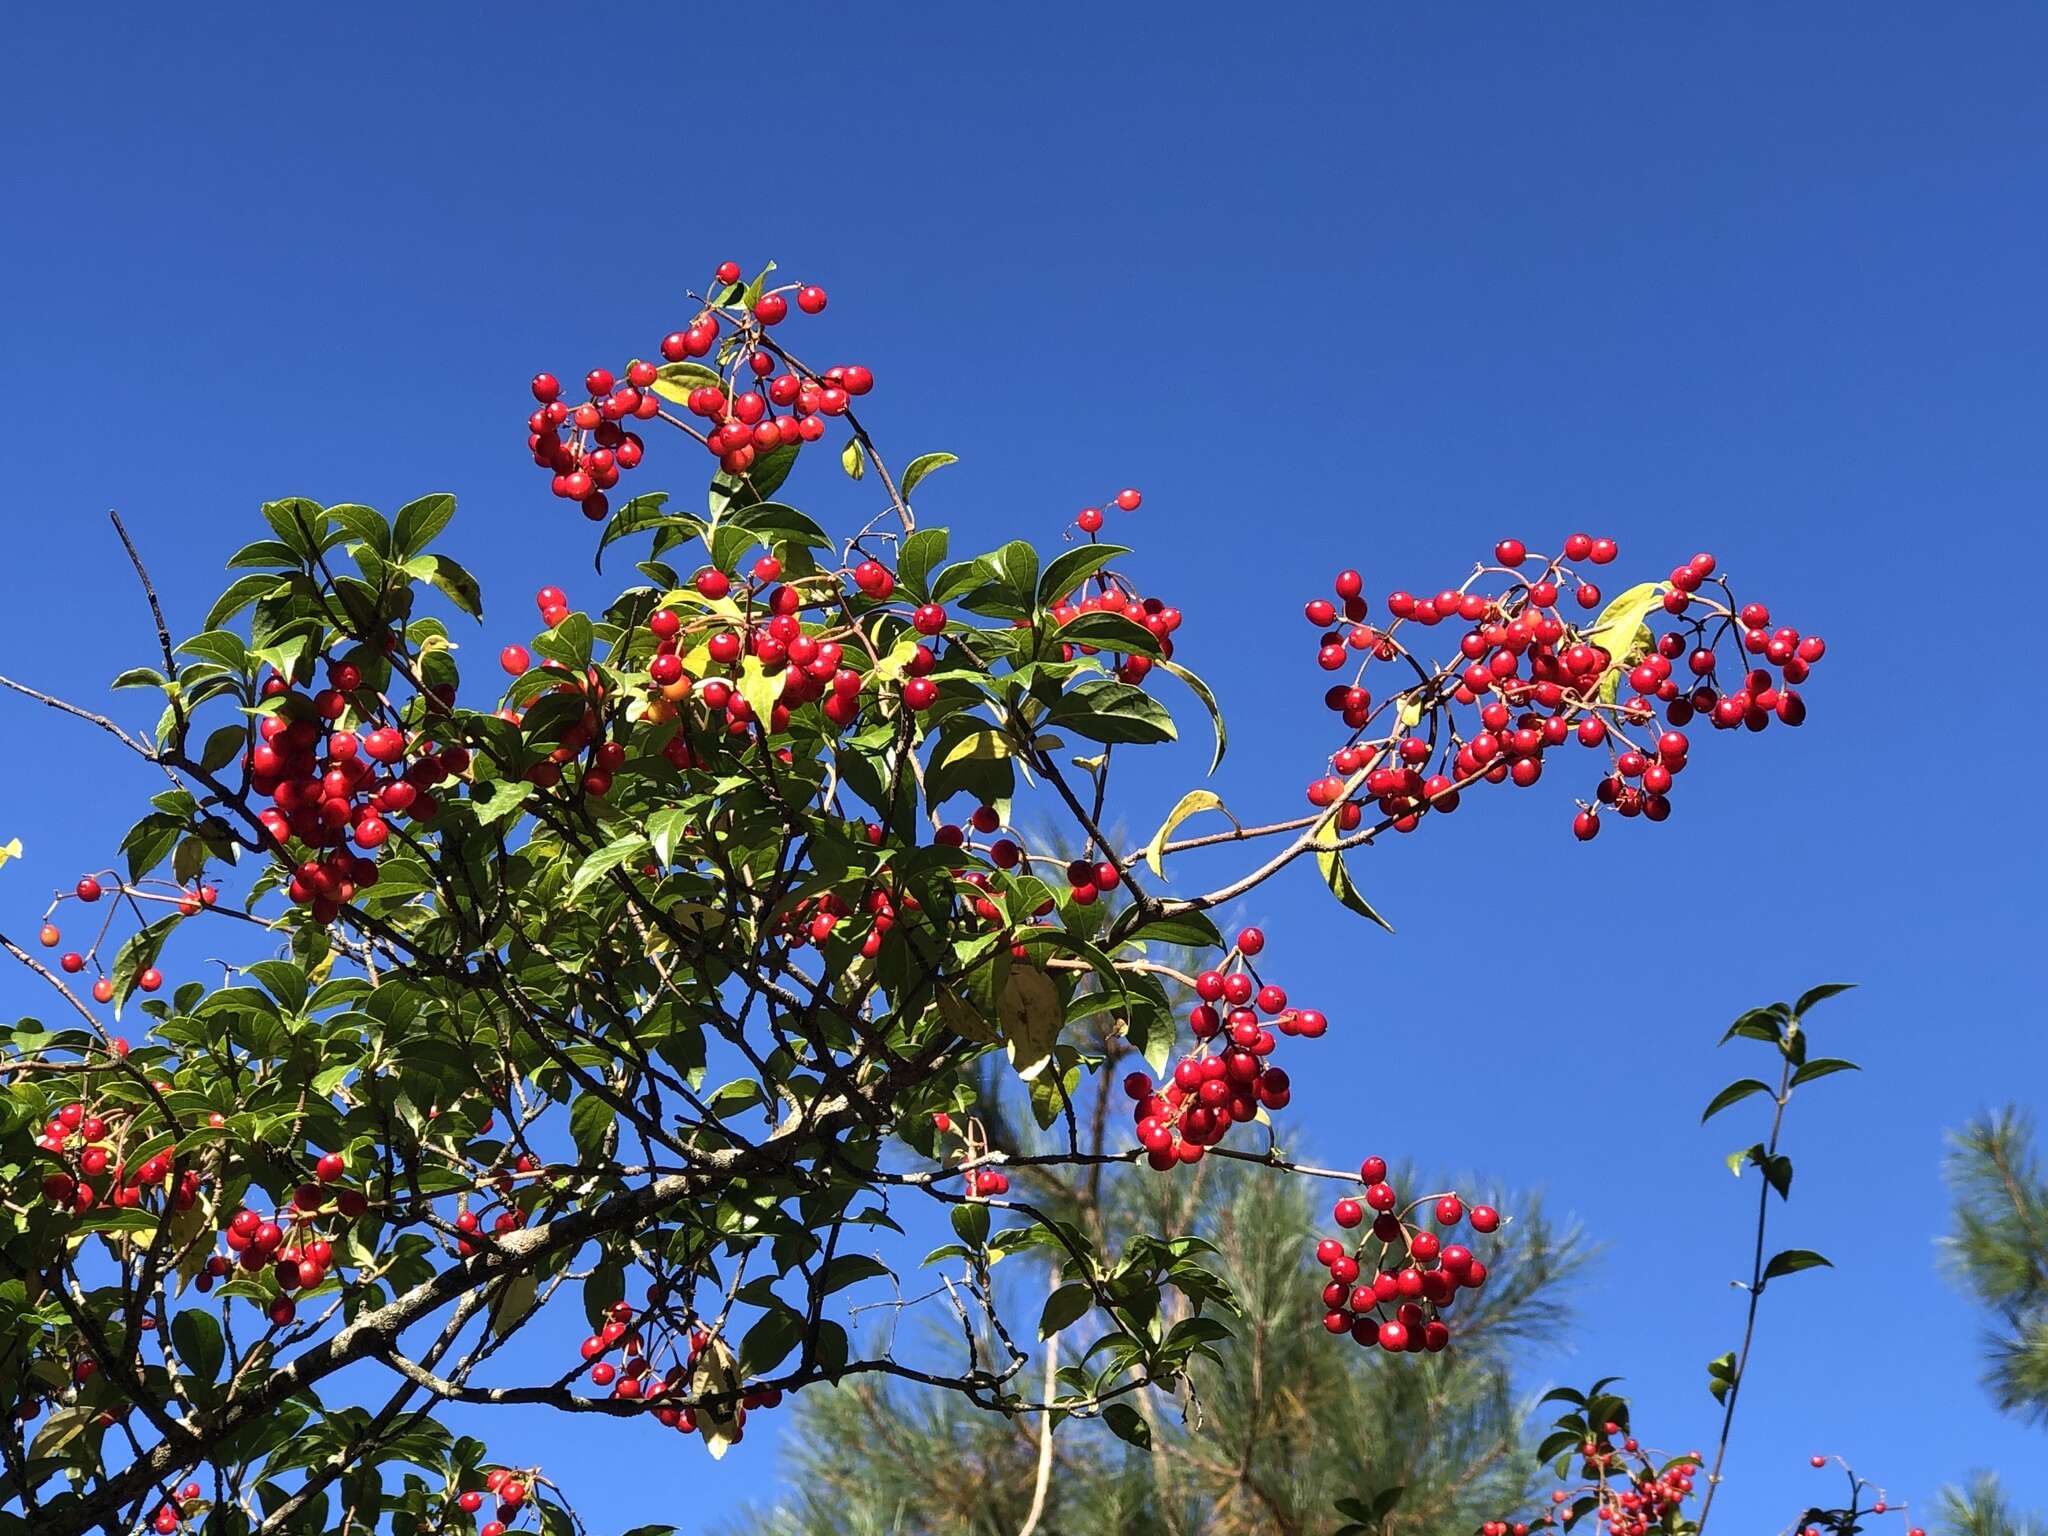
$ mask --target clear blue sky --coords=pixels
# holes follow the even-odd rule
[[[1371,1149],[1543,1186],[1606,1244],[1567,1354],[1530,1358],[1529,1380],[1624,1373],[1656,1440],[1679,1448],[1712,1440],[1702,1362],[1735,1342],[1748,1195],[1720,1166],[1748,1125],[1695,1126],[1699,1104],[1741,1065],[1712,1044],[1739,1009],[1825,979],[1863,983],[1819,1019],[1825,1043],[1867,1066],[1797,1101],[1789,1132],[1800,1179],[1782,1234],[1840,1266],[1786,1283],[1768,1306],[1728,1494],[1731,1529],[1775,1531],[1809,1493],[1808,1451],[1842,1452],[1906,1497],[1985,1465],[2048,1506],[2043,1436],[1995,1415],[1976,1384],[1975,1316],[1935,1271],[1943,1129],[2006,1097],[2042,1101],[2040,827],[2026,779],[2044,749],[2039,713],[2020,708],[2048,469],[2044,246],[2048,246],[2048,12],[1987,4],[1230,7],[803,8],[741,15],[686,7],[179,10],[32,7],[10,24],[0,378],[10,410],[0,668],[89,699],[151,640],[102,514],[123,508],[187,631],[265,497],[380,503],[452,488],[463,505],[453,536],[496,604],[488,645],[518,637],[542,579],[590,595],[589,534],[520,453],[527,376],[616,361],[686,317],[678,294],[720,258],[774,259],[831,289],[825,335],[878,373],[871,423],[899,455],[946,448],[964,459],[924,500],[963,540],[1056,530],[1081,502],[1136,482],[1143,570],[1189,612],[1182,653],[1219,685],[1239,744],[1221,782],[1233,807],[1292,806],[1324,740],[1301,602],[1353,563],[1375,591],[1443,582],[1504,533],[1543,548],[1576,527],[1614,535],[1645,576],[1708,547],[1755,593],[1830,641],[1805,732],[1703,742],[1672,822],[1571,843],[1566,785],[1480,797],[1453,822],[1356,863],[1399,938],[1349,923],[1304,873],[1259,897],[1287,985],[1336,1020],[1293,1110],[1305,1149],[1340,1159]],[[5,876],[5,928],[30,929],[44,889],[106,859],[143,783],[88,734],[6,704],[0,830],[30,850]],[[524,1423],[602,1529],[725,1506],[775,1471],[767,1436],[715,1468],[624,1431]],[[695,493],[697,456],[665,449],[638,481]],[[849,503],[821,464],[789,489],[829,515]],[[41,1007],[20,976],[0,974],[0,1008]],[[1566,960],[1547,947],[1584,931],[1601,941]]]

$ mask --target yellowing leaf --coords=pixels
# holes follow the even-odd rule
[[[698,388],[711,387],[726,393],[727,385],[722,375],[706,365],[691,361],[678,361],[661,365],[656,379],[650,387],[657,395],[679,404],[687,404],[690,394]]]
[[[999,1017],[1011,1062],[1021,1078],[1028,1082],[1040,1074],[1050,1060],[1063,1020],[1056,986],[1046,973],[1028,962],[1012,963],[998,993]]]
[[[713,1335],[697,1358],[690,1377],[690,1390],[694,1397],[732,1392],[738,1388],[740,1378],[735,1358],[720,1336]],[[721,1459],[732,1443],[738,1427],[737,1412],[739,1404],[736,1399],[719,1409],[701,1405],[693,1410],[699,1433],[713,1459]]]
[[[1162,858],[1164,846],[1173,831],[1192,815],[1211,810],[1220,811],[1231,819],[1233,826],[1240,825],[1230,814],[1219,796],[1209,790],[1195,789],[1184,794],[1168,815],[1145,850],[1144,857],[1154,875],[1163,878]]]
[[[957,740],[933,767],[938,768],[960,760],[998,760],[1011,756],[1011,746],[993,727],[974,730]]]
[[[491,1307],[491,1325],[501,1337],[508,1337],[516,1331],[533,1305],[538,1290],[538,1277],[530,1272],[513,1276],[505,1281]]]
[[[1623,660],[1648,616],[1661,607],[1664,588],[1662,583],[1648,582],[1631,587],[1609,602],[1594,625],[1584,632],[1584,640],[1605,648],[1618,666]]]
[[[850,439],[842,452],[841,463],[846,474],[855,481],[862,479],[864,474],[864,455],[858,439]]]
[[[738,689],[749,705],[764,731],[770,726],[774,707],[782,692],[782,681],[779,675],[772,677],[766,674],[759,658],[749,654],[743,658]]]
[[[998,1036],[993,1026],[969,1000],[961,996],[949,986],[942,983],[937,987],[937,1004],[942,1018],[948,1027],[966,1039],[992,1044],[997,1042]]]
[[[881,656],[872,670],[873,676],[877,683],[892,683],[901,679],[905,668],[917,653],[918,642],[914,637],[901,640],[888,652]]]
[[[9,840],[6,844],[0,844],[0,868],[12,859],[17,859],[23,856],[23,845],[18,837]]]
[[[1346,868],[1341,851],[1332,848],[1319,850],[1316,854],[1317,863],[1330,890],[1346,908],[1368,918],[1390,933],[1394,932],[1392,926],[1371,905],[1357,888]]]

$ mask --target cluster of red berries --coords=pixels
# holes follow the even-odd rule
[[[1493,1207],[1477,1204],[1468,1211],[1455,1193],[1424,1198],[1401,1211],[1398,1193],[1388,1182],[1386,1161],[1374,1155],[1362,1162],[1363,1199],[1344,1197],[1335,1202],[1332,1219],[1347,1232],[1369,1222],[1365,1239],[1326,1237],[1317,1244],[1316,1258],[1330,1274],[1321,1292],[1324,1330],[1391,1353],[1442,1351],[1451,1337],[1444,1315],[1460,1290],[1478,1290],[1488,1278],[1487,1266],[1469,1248],[1407,1219],[1424,1205],[1430,1205],[1435,1228],[1448,1231],[1468,1219],[1475,1233],[1492,1234],[1502,1219]]]
[[[1232,1126],[1254,1120],[1261,1110],[1283,1109],[1292,1099],[1287,1071],[1267,1062],[1281,1035],[1315,1038],[1327,1031],[1327,1018],[1318,1010],[1293,1008],[1283,988],[1261,980],[1251,962],[1266,946],[1261,929],[1242,929],[1222,968],[1202,971],[1194,980],[1198,1001],[1189,1016],[1196,1047],[1176,1064],[1167,1083],[1155,1086],[1148,1073],[1133,1072],[1124,1079],[1138,1138],[1150,1166],[1160,1171],[1199,1161],[1208,1147],[1219,1144]]]
[[[728,473],[745,473],[760,453],[822,437],[826,418],[846,414],[851,399],[873,388],[873,372],[861,365],[847,365],[812,374],[767,340],[767,331],[787,318],[792,305],[806,315],[822,312],[828,300],[822,287],[792,284],[759,293],[748,304],[738,264],[727,260],[713,274],[719,291],[686,326],[665,336],[658,347],[664,364],[636,358],[620,377],[607,367],[592,368],[583,379],[586,400],[573,404],[563,398],[563,383],[549,372],[536,375],[530,388],[538,407],[527,417],[527,445],[535,463],[550,473],[553,494],[578,503],[587,517],[602,521],[609,513],[608,491],[644,458],[645,442],[627,423],[662,417],[698,437]],[[692,414],[711,424],[699,433],[660,410],[663,395],[683,401]],[[755,387],[740,388],[736,363],[742,358]],[[717,370],[695,361],[715,353],[723,366]]]
[[[698,1427],[694,1411],[665,1400],[686,1395],[699,1360],[712,1341],[701,1325],[678,1331],[687,1353],[659,1373],[652,1357],[664,1347],[676,1355],[677,1335],[662,1335],[658,1317],[651,1309],[638,1324],[633,1306],[624,1299],[611,1304],[599,1329],[584,1340],[579,1348],[593,1385],[609,1388],[613,1400],[643,1402],[661,1424],[692,1434]],[[730,1437],[735,1443],[742,1438],[748,1412],[776,1408],[783,1400],[781,1388],[746,1388],[734,1413],[736,1423]],[[616,1366],[606,1357],[616,1348],[621,1361]]]
[[[471,754],[459,743],[439,748],[390,724],[359,731],[336,728],[335,722],[357,702],[354,697],[364,684],[359,667],[342,660],[330,664],[326,687],[308,696],[278,675],[266,679],[262,694],[275,708],[260,719],[258,743],[246,757],[252,791],[272,801],[257,817],[280,845],[294,838],[316,852],[295,866],[287,887],[291,901],[311,908],[318,922],[330,922],[357,891],[376,883],[375,854],[390,838],[395,817],[425,822],[440,812],[434,788],[467,772]],[[436,694],[438,704],[449,705],[453,698]]]
[[[143,1208],[151,1195],[160,1195],[172,1210],[187,1211],[195,1204],[202,1186],[201,1174],[191,1166],[179,1167],[174,1147],[156,1151],[131,1168],[119,1157],[117,1128],[76,1100],[61,1106],[44,1127],[37,1145],[61,1165],[43,1175],[43,1195],[51,1205],[80,1215],[104,1203],[118,1209]]]
[[[595,667],[580,677],[556,662],[545,662],[543,668],[560,676],[549,692],[586,698],[584,710],[556,725],[547,756],[525,769],[524,778],[545,789],[561,783],[564,768],[584,758],[578,782],[583,792],[600,798],[609,793],[616,772],[624,765],[628,751],[621,740],[604,736],[605,687]],[[560,588],[551,585],[540,588],[534,597],[545,628],[554,629],[569,615],[566,596]],[[512,644],[500,650],[500,666],[515,679],[524,675],[534,666],[527,646]],[[497,710],[498,717],[516,725],[524,723],[521,709],[508,705]],[[679,761],[673,749],[668,756],[680,767],[690,766],[686,753]]]
[[[202,1489],[197,1482],[188,1482],[173,1495],[168,1495],[152,1517],[152,1528],[160,1536],[168,1536],[177,1531],[181,1523],[195,1515],[202,1498]]]
[[[194,887],[170,886],[171,896],[149,891],[142,886],[128,887],[115,881],[113,888],[118,894],[134,898],[173,901],[182,916],[191,916],[217,903],[218,889],[205,882]],[[66,974],[78,975],[97,959],[98,941],[88,951],[68,950],[58,956],[59,969]],[[79,879],[72,894],[81,903],[92,904],[101,900],[108,888],[98,875],[89,874]],[[135,975],[135,985],[141,991],[153,993],[161,988],[164,977],[155,964],[142,967]],[[95,1001],[106,1003],[113,1001],[115,986],[112,978],[103,974],[95,979],[90,990]],[[46,949],[55,949],[62,941],[61,929],[46,917],[39,930],[39,943]],[[60,896],[51,909],[52,914],[64,898]],[[103,941],[107,928],[103,924],[99,938]]]
[[[1584,1512],[1593,1514],[1612,1536],[1647,1536],[1652,1529],[1666,1529],[1694,1490],[1695,1481],[1704,1463],[1697,1450],[1671,1460],[1660,1468],[1656,1459],[1619,1422],[1607,1421],[1597,1436],[1583,1441],[1577,1449],[1585,1484],[1577,1489],[1554,1488],[1549,1497],[1554,1508],[1591,1500]],[[1481,1536],[1524,1536],[1529,1526],[1522,1522],[1491,1521],[1481,1526]],[[1550,1512],[1534,1523],[1544,1526],[1556,1525],[1558,1516]]]
[[[273,1324],[284,1327],[294,1320],[297,1309],[290,1292],[313,1290],[325,1281],[334,1263],[333,1240],[320,1229],[326,1220],[355,1220],[368,1212],[368,1199],[360,1190],[327,1188],[346,1173],[345,1160],[336,1152],[318,1159],[315,1179],[297,1186],[289,1203],[270,1217],[249,1206],[236,1210],[221,1233],[230,1255],[212,1254],[194,1285],[203,1293],[238,1268],[253,1276],[269,1270],[280,1294],[270,1301],[266,1310]]]
[[[974,1161],[986,1151],[979,1123],[971,1123],[972,1128],[963,1138],[965,1145],[959,1156],[969,1165],[962,1168],[967,1195],[971,1198],[988,1199],[1007,1194],[1011,1185],[1007,1173],[996,1164]],[[953,1133],[954,1123],[950,1114],[941,1110],[932,1116],[933,1128],[942,1135]]]
[[[503,1536],[513,1522],[517,1521],[526,1506],[533,1472],[522,1473],[506,1468],[492,1468],[486,1473],[484,1489],[466,1489],[457,1496],[456,1505],[463,1513],[473,1515],[482,1510],[487,1496],[495,1500],[495,1516],[479,1525],[478,1536]]]
[[[714,566],[696,572],[692,586],[709,602],[735,601],[741,610],[737,624],[722,616],[702,642],[701,677],[686,667],[683,648],[697,637],[671,607],[655,611],[646,624],[654,643],[647,665],[648,698],[643,717],[658,723],[677,718],[692,698],[702,705],[708,720],[733,737],[750,735],[757,724],[768,735],[785,730],[793,710],[815,702],[832,726],[844,730],[859,720],[865,694],[873,689],[873,677],[846,665],[840,641],[806,630],[802,615],[807,607],[823,607],[826,598],[808,598],[796,585],[780,584],[783,563],[771,553],[756,558],[744,583]],[[941,605],[928,603],[915,606],[908,619],[917,639],[902,664],[901,703],[912,711],[928,710],[938,697],[931,675],[940,657],[930,643],[945,631],[949,616]],[[851,569],[852,598],[872,606],[887,603],[896,589],[893,573],[871,558]],[[776,695],[766,720],[757,720],[757,709],[739,684],[749,659],[763,675],[776,680]],[[687,738],[679,735],[668,750],[671,762],[685,769],[694,761]]]
[[[1170,660],[1173,653],[1172,635],[1182,624],[1182,612],[1156,597],[1138,597],[1121,578],[1107,573],[1098,578],[1099,591],[1091,595],[1075,594],[1051,608],[1051,615],[1056,625],[1064,626],[1090,612],[1117,613],[1149,631],[1157,639],[1161,656]],[[1150,655],[1136,653],[1119,656],[1114,671],[1119,680],[1132,685],[1140,685],[1153,668],[1154,660]],[[1076,654],[1095,655],[1099,647],[1083,643],[1067,643],[1062,646],[1062,659],[1071,660]]]
[[[1826,650],[1821,638],[1771,626],[1770,612],[1760,603],[1738,608],[1710,553],[1697,555],[1637,603],[1621,599],[1583,630],[1564,608],[1565,593],[1581,612],[1601,606],[1601,588],[1577,577],[1567,560],[1606,565],[1618,554],[1614,541],[1577,532],[1557,559],[1533,558],[1520,540],[1506,539],[1467,584],[1422,597],[1396,590],[1386,600],[1389,624],[1370,625],[1361,576],[1349,569],[1334,578],[1335,599],[1311,599],[1305,617],[1319,630],[1318,665],[1335,672],[1357,657],[1353,681],[1328,688],[1324,702],[1353,734],[1306,793],[1317,808],[1337,807],[1342,832],[1362,825],[1366,800],[1398,831],[1412,831],[1425,813],[1454,811],[1462,788],[1478,782],[1532,785],[1540,778],[1547,749],[1571,742],[1608,752],[1609,768],[1573,823],[1581,841],[1597,836],[1603,804],[1625,817],[1665,820],[1673,778],[1687,766],[1689,741],[1681,728],[1700,715],[1720,729],[1803,723],[1806,705],[1795,689]],[[1432,627],[1446,621],[1464,625],[1457,658],[1431,671],[1413,656],[1398,634],[1404,624]],[[1364,682],[1371,663],[1399,659],[1418,680],[1377,701]],[[1655,610],[1683,625],[1651,639],[1645,621]],[[1630,736],[1654,722],[1661,706],[1665,728],[1639,743]],[[1495,596],[1472,589],[1488,574],[1505,580]],[[1451,707],[1477,705],[1478,719],[1463,727]],[[1722,687],[1721,670],[1740,670],[1741,682]]]

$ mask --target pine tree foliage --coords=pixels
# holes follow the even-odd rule
[[[1940,1503],[1941,1527],[1947,1536],[2044,1536],[2044,1526],[2036,1516],[2014,1514],[1994,1472],[1982,1471],[1973,1475],[1966,1488],[1944,1488]]]
[[[1955,1135],[1947,1172],[1955,1198],[1955,1232],[1943,1244],[1950,1269],[1995,1320],[1988,1342],[1986,1382],[2001,1409],[2048,1424],[2048,1183],[2034,1154],[2032,1123],[2022,1111],[2009,1107],[1973,1122]]]
[[[1166,1216],[1217,1243],[1220,1269],[1244,1305],[1221,1365],[1198,1369],[1185,1419],[1148,1403],[1149,1452],[1121,1443],[1092,1422],[1069,1420],[1055,1428],[1052,1471],[1037,1536],[1317,1536],[1345,1523],[1332,1507],[1338,1498],[1372,1500],[1400,1488],[1385,1528],[1393,1536],[1469,1528],[1530,1492],[1539,1474],[1522,1436],[1524,1415],[1508,1370],[1509,1344],[1550,1335],[1565,1317],[1560,1291],[1581,1250],[1573,1234],[1554,1231],[1529,1201],[1482,1299],[1461,1317],[1457,1348],[1439,1356],[1361,1359],[1356,1347],[1314,1328],[1323,1276],[1310,1259],[1319,1217],[1298,1184],[1210,1163],[1179,1180],[1121,1172],[1098,1191],[1099,1220],[1112,1244]],[[863,1381],[806,1395],[789,1443],[785,1496],[728,1528],[784,1536],[1018,1536],[1032,1511],[1041,1429],[1035,1416],[1006,1420]],[[1018,1259],[1008,1283],[1025,1293],[1046,1286],[1044,1270]],[[1067,1190],[1076,1207],[1089,1205],[1087,1190]]]

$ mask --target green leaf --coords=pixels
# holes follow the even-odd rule
[[[1780,1252],[1772,1257],[1763,1270],[1762,1277],[1764,1281],[1817,1267],[1832,1267],[1831,1262],[1820,1254],[1811,1250],[1789,1249]]]
[[[261,506],[261,513],[283,543],[289,546],[301,559],[309,559],[319,550],[327,525],[327,511],[316,502],[305,498],[288,498]]]
[[[470,801],[480,822],[486,825],[495,825],[518,817],[533,793],[534,785],[523,779],[495,781],[487,786],[479,785],[472,792]]]
[[[1808,990],[1799,997],[1792,1010],[1795,1017],[1801,1017],[1814,1006],[1823,1001],[1853,989],[1855,984],[1823,984]]]
[[[1142,1449],[1150,1449],[1152,1442],[1150,1429],[1139,1412],[1127,1402],[1112,1402],[1103,1409],[1103,1422],[1118,1438]]]
[[[1090,1286],[1081,1281],[1072,1281],[1060,1286],[1049,1295],[1042,1311],[1038,1334],[1039,1339],[1046,1339],[1068,1327],[1089,1311],[1094,1304],[1094,1294]]]
[[[578,866],[571,880],[568,894],[572,900],[610,872],[637,862],[651,851],[647,838],[636,832],[620,838],[587,856]]]
[[[1317,849],[1316,855],[1317,864],[1329,889],[1346,908],[1371,920],[1390,934],[1394,932],[1391,924],[1372,907],[1356,886],[1348,872],[1340,849]]]
[[[1028,542],[1016,540],[981,558],[978,564],[1001,592],[1020,610],[1028,611],[1033,604],[1039,572],[1039,563],[1036,551]]]
[[[898,584],[912,596],[921,599],[927,597],[930,572],[945,558],[948,546],[947,529],[919,529],[906,537],[900,547],[896,576]]]
[[[1174,740],[1177,732],[1165,708],[1142,689],[1110,678],[1087,681],[1063,695],[1049,712],[1049,722],[1099,742],[1151,744]]]
[[[863,1280],[888,1277],[892,1273],[888,1267],[872,1256],[861,1254],[843,1254],[835,1257],[825,1269],[819,1288],[821,1294],[831,1294]]]
[[[696,531],[701,530],[702,524],[699,519],[665,516],[662,511],[668,499],[667,493],[657,491],[634,497],[613,512],[600,536],[594,559],[595,568],[600,571],[603,551],[619,539],[655,526],[674,526]]]
[[[178,647],[180,653],[217,663],[238,675],[246,675],[250,670],[250,659],[245,645],[240,636],[225,630],[207,630],[185,641]]]
[[[766,1312],[749,1330],[739,1351],[739,1365],[743,1375],[753,1377],[764,1375],[778,1366],[801,1341],[806,1330],[805,1317],[786,1306],[777,1306]]]
[[[215,630],[261,598],[283,586],[283,578],[274,572],[253,572],[235,579],[210,609],[204,627],[208,630]]]
[[[1861,1070],[1857,1063],[1838,1058],[1815,1058],[1800,1066],[1793,1074],[1790,1080],[1792,1086],[1798,1086],[1815,1079],[1844,1071]]]
[[[424,552],[427,547],[446,527],[454,515],[456,499],[451,493],[433,493],[411,502],[401,508],[395,520],[393,540],[398,560],[407,560]]]
[[[666,866],[673,862],[674,850],[678,840],[687,835],[692,813],[683,808],[668,808],[649,816],[647,824],[648,836],[658,864]]]
[[[376,509],[357,504],[341,504],[327,508],[327,514],[351,541],[368,545],[380,557],[389,558],[393,550],[390,525]]]
[[[1708,1362],[1709,1382],[1710,1391],[1718,1402],[1724,1401],[1735,1380],[1735,1356],[1733,1351],[1728,1351]]]
[[[502,1337],[509,1337],[518,1330],[533,1305],[538,1292],[539,1276],[531,1270],[511,1275],[504,1280],[491,1305],[490,1320],[492,1329]]]
[[[1156,657],[1161,649],[1159,639],[1151,631],[1121,613],[1097,610],[1078,615],[1053,631],[1053,638],[1064,644],[1091,647],[1097,650]]]
[[[723,515],[729,508],[744,507],[768,500],[788,477],[799,451],[797,444],[786,442],[758,457],[744,475],[737,476],[722,470],[713,477],[709,497],[709,505],[714,518]]]
[[[1716,1114],[1748,1097],[1758,1093],[1769,1094],[1771,1090],[1767,1084],[1757,1079],[1747,1078],[1731,1083],[1718,1093],[1702,1113],[1701,1124]]]
[[[111,976],[114,989],[117,1018],[120,1005],[133,994],[140,972],[155,964],[170,930],[181,920],[173,916],[160,919],[139,930],[124,942],[117,953]]]
[[[432,570],[426,580],[462,612],[481,621],[483,613],[480,587],[475,578],[461,565],[444,555],[427,556],[432,561]]]
[[[217,773],[241,755],[247,744],[247,728],[240,724],[224,724],[209,734],[200,754],[200,765],[207,773]]]
[[[569,1120],[572,1139],[579,1151],[586,1157],[595,1157],[601,1152],[606,1134],[615,1122],[616,1116],[613,1106],[598,1095],[586,1093],[575,1101],[571,1108]]]
[[[1751,1009],[1739,1017],[1724,1034],[1720,1043],[1739,1037],[1754,1039],[1776,1043],[1782,1037],[1783,1023],[1782,1004],[1772,1008]]]
[[[1106,566],[1117,557],[1130,553],[1130,548],[1107,543],[1090,543],[1069,548],[1057,556],[1046,566],[1037,588],[1038,606],[1045,610],[1050,608],[1075,591],[1084,580]]]
[[[1224,719],[1217,701],[1209,686],[1196,674],[1172,660],[1161,658],[1155,663],[1156,667],[1173,675],[1194,692],[1209,714],[1215,741],[1214,752],[1209,772],[1213,774],[1223,760],[1227,746],[1227,732]]]
[[[981,1202],[969,1202],[953,1206],[951,1213],[951,1223],[957,1235],[970,1249],[980,1249],[986,1245],[990,1221],[989,1208]]]
[[[1223,943],[1220,931],[1205,913],[1193,910],[1176,912],[1146,922],[1136,905],[1125,907],[1111,930],[1106,942],[1111,946],[1136,941],[1198,949],[1221,948]]]
[[[900,493],[907,502],[915,488],[930,472],[958,462],[957,456],[950,453],[934,452],[921,455],[914,459],[906,466],[900,481]]]
[[[221,1327],[211,1312],[199,1307],[192,1307],[175,1314],[171,1324],[172,1338],[178,1360],[185,1370],[208,1382],[218,1379],[226,1355]]]

